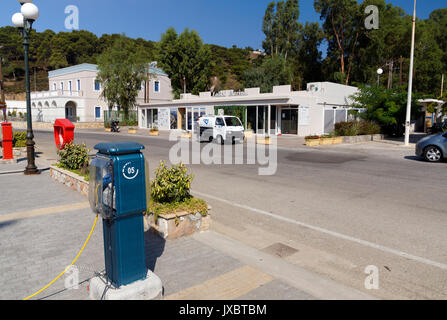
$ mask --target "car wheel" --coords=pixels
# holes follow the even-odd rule
[[[430,146],[426,148],[424,152],[424,157],[427,161],[432,162],[439,162],[442,158],[442,153],[440,149],[438,147],[434,146]]]
[[[224,144],[224,140],[223,140],[222,136],[218,135],[216,138],[216,143],[219,144],[223,145]]]

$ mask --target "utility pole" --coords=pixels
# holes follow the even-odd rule
[[[415,38],[416,16],[416,0],[414,0],[414,10],[413,14],[412,33],[411,51],[410,56],[409,82],[408,88],[407,107],[406,113],[405,134],[405,146],[409,146],[410,131],[411,119],[411,114],[412,92],[413,79],[414,57]]]
[[[395,61],[391,60],[392,61],[386,64],[389,68],[388,83],[387,87],[388,89],[392,88],[393,74],[394,62]]]
[[[442,74],[441,81],[441,98],[443,97],[444,89],[444,74]]]

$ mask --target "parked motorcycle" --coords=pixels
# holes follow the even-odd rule
[[[119,121],[115,120],[112,120],[111,123],[111,132],[120,132]]]

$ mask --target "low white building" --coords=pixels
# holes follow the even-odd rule
[[[260,93],[260,88],[250,88],[240,92],[236,92],[232,90],[222,91],[216,94],[209,92],[203,92],[198,95],[184,94],[177,100],[159,102],[139,103],[138,114],[140,128],[148,128],[157,127],[161,130],[193,130],[195,121],[201,116],[208,114],[218,114],[235,115],[241,118],[245,128],[257,134],[274,134],[281,135],[286,134],[302,136],[327,134],[333,132],[335,123],[349,120],[350,117],[348,111],[352,102],[350,97],[357,92],[357,88],[329,82],[308,83],[306,91],[292,91],[290,85],[280,86],[275,86],[272,93]]]
[[[48,72],[49,84],[49,91],[31,93],[31,101],[33,121],[44,122],[53,122],[57,119],[64,118],[71,120],[73,122],[100,122],[104,121],[104,111],[108,110],[108,105],[101,96],[102,90],[102,83],[97,80],[98,69],[96,64],[82,64]],[[168,76],[160,69],[156,67],[156,63],[152,63],[148,68],[151,75],[150,79],[143,84],[137,98],[137,103],[141,103],[153,101],[168,101],[172,99],[172,95],[171,82]]]
[[[26,108],[26,101],[14,100],[6,100],[7,109],[7,113],[14,113],[18,116],[21,112],[23,116],[27,111]]]

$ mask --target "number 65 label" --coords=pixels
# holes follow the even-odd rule
[[[123,166],[122,173],[125,178],[129,180],[133,180],[134,179],[138,176],[139,172],[139,170],[134,167],[130,161]]]

